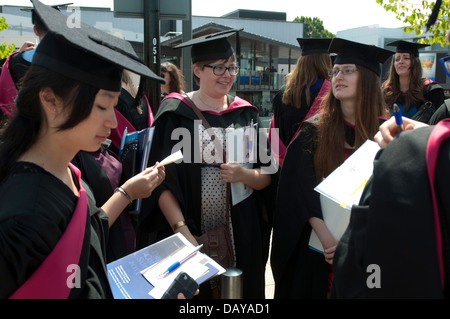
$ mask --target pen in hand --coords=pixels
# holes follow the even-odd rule
[[[399,132],[403,131],[402,124],[403,124],[402,115],[398,105],[395,103],[393,106],[393,111],[396,123],[398,127],[399,131]]]
[[[172,264],[165,272],[158,276],[159,278],[163,278],[165,277],[176,269],[189,259],[192,257],[202,248],[203,244],[202,244],[198,246],[190,253],[184,258],[180,261],[178,261]]]

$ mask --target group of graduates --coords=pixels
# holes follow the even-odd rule
[[[389,249],[398,252],[400,241],[415,237],[422,245],[425,240],[433,240],[433,229],[414,229],[407,204],[419,209],[418,201],[430,192],[418,190],[428,186],[406,178],[397,181],[391,174],[389,180],[384,174],[375,185],[370,181],[366,187],[360,206],[353,207],[350,225],[342,239],[338,242],[324,224],[319,193],[313,189],[367,140],[374,140],[380,126],[393,124],[384,124],[393,113],[394,104],[414,123],[437,123],[448,116],[443,89],[438,83],[423,78],[418,49],[427,45],[403,41],[388,43],[396,48],[395,52],[372,46],[341,39],[298,39],[303,52],[293,72],[287,76],[285,86],[274,99],[271,128],[279,128],[278,143],[282,147],[272,150],[281,166],[278,183],[273,221],[271,264],[275,281],[275,298],[350,298],[387,297],[391,298],[438,297],[441,287],[434,291],[427,290],[416,281],[406,280],[412,276],[412,268],[416,271],[414,278],[421,277],[424,282],[430,283],[426,269],[405,266],[404,252],[388,254]],[[403,150],[401,160],[391,158],[382,165],[379,161],[380,152],[376,157],[374,176],[381,170],[417,173],[412,165],[422,165],[417,156],[417,149]],[[366,284],[373,273],[367,270],[369,265],[380,266],[381,288]],[[310,248],[309,243],[312,231],[316,233],[324,249],[323,255]],[[392,56],[390,72],[383,83],[380,78],[381,66]],[[420,206],[421,218],[432,218],[432,207]],[[417,247],[408,245],[411,264],[418,258]],[[383,196],[374,197],[379,188],[383,190]],[[434,276],[438,277],[440,268],[434,268]],[[385,219],[375,222],[381,215],[382,209]],[[395,234],[389,234],[386,229],[396,229]],[[392,179],[401,184],[393,188]],[[404,197],[391,195],[401,193]],[[403,156],[409,156],[406,162]]]
[[[448,253],[447,215],[444,186],[449,153],[445,141],[441,152],[434,152],[436,179],[430,184],[426,148],[430,134],[437,141],[434,127],[417,128],[420,122],[404,118],[404,131],[391,142],[399,127],[389,117],[394,102],[411,118],[420,113],[420,120],[438,124],[438,133],[447,132],[446,110],[431,112],[445,106],[442,88],[436,83],[422,79],[417,45],[407,42],[395,42],[396,52],[343,39],[298,39],[303,52],[294,71],[287,75],[285,85],[274,99],[272,120],[268,146],[265,138],[255,137],[254,160],[241,163],[227,159],[227,134],[236,129],[251,129],[259,122],[257,106],[229,93],[239,70],[235,51],[227,39],[240,30],[231,30],[203,36],[181,44],[177,48],[190,46],[197,91],[185,92],[183,88],[166,93],[154,117],[140,85],[135,93],[127,77],[128,70],[159,84],[166,82],[140,61],[129,43],[84,24],[79,28],[68,28],[65,14],[34,0],[33,14],[45,31],[24,74],[15,79],[7,73],[12,60],[21,56],[14,54],[4,64],[1,77],[2,97],[12,97],[1,105],[6,121],[1,133],[0,156],[0,298],[113,298],[106,271],[107,263],[179,231],[196,246],[201,235],[223,224],[229,225],[235,267],[243,270],[243,298],[264,299],[265,266],[270,256],[275,282],[275,298],[325,298],[412,297],[439,298],[444,296]],[[353,207],[349,227],[339,243],[329,232],[322,218],[319,196],[314,187],[334,170],[367,140],[375,137],[381,126],[385,135],[377,135],[387,145],[376,157],[373,176],[367,185],[359,205]],[[151,126],[155,127],[147,169],[131,177],[126,174],[119,151],[124,126],[130,132]],[[367,287],[367,267],[375,263],[381,269],[382,287]],[[156,164],[181,146],[184,158],[180,163],[157,168]],[[308,242],[313,229],[324,247],[323,255],[309,248]],[[67,265],[78,265],[79,285],[68,285]],[[394,55],[388,81],[380,82],[381,64]],[[280,169],[271,175],[264,171],[266,154],[275,158]],[[208,282],[201,286],[197,298],[211,298],[215,284]],[[244,185],[245,195],[230,199],[229,184]],[[142,204],[139,214],[129,215],[127,207],[140,197]],[[183,132],[184,141],[173,137],[174,132]],[[431,189],[436,190],[437,200],[433,200]]]

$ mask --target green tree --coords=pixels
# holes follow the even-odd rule
[[[8,46],[5,42],[4,44],[0,44],[0,59],[6,58],[9,54],[13,52],[15,48],[15,44],[9,45]],[[5,20],[5,17],[0,17],[0,31],[3,31],[7,29],[8,27],[8,25]]]
[[[306,38],[333,38],[335,35],[324,28],[322,20],[316,17],[312,18],[303,16],[299,17],[298,16],[292,21],[297,22],[302,22],[303,24],[303,37]]]
[[[435,1],[431,1],[423,0],[419,1],[405,0],[376,0],[376,2],[389,12],[393,12],[398,15],[395,17],[406,25],[403,28],[406,33],[412,33],[414,32],[417,37],[421,37],[417,42],[429,44],[439,43],[443,46],[447,45],[446,36],[450,26],[448,17],[450,13],[450,1],[446,0],[442,1],[440,9],[437,15],[437,19],[434,25],[429,28],[427,33],[426,26],[435,3]]]

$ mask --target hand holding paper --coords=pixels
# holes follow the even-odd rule
[[[163,160],[156,166],[157,168],[163,166],[167,165],[183,158],[183,154],[182,154],[181,150],[178,151],[170,155]]]

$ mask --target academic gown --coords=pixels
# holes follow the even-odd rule
[[[420,116],[416,114],[421,106],[422,105],[413,105],[406,113],[406,100],[405,95],[400,95],[396,102],[398,105],[403,116],[419,121],[423,122],[428,123],[433,113],[444,103],[445,99],[444,92],[442,86],[437,83],[430,80],[425,80],[425,85],[423,91],[424,96],[425,100],[432,103],[431,110],[427,115]]]
[[[313,190],[317,184],[314,172],[312,150],[317,134],[317,127],[306,121],[297,136],[288,147],[280,173],[273,226],[271,261],[271,266],[275,283],[275,299],[296,298],[326,298],[328,265],[325,261],[323,255],[308,248],[308,243],[311,232],[311,227],[307,220],[313,216],[321,217],[319,194]]]
[[[433,126],[409,131],[404,131],[387,146],[378,152],[374,161],[373,175],[365,187],[359,204],[353,206],[349,225],[338,245],[334,257],[334,277],[331,298],[442,298],[443,294],[440,279],[433,221],[431,192],[426,163],[426,146]],[[436,195],[441,218],[441,224],[443,243],[444,267],[448,269],[449,263],[448,226],[450,222],[450,199],[448,195],[450,168],[450,140],[446,140],[441,147],[437,161],[435,179]],[[444,276],[448,288],[449,275],[448,271]],[[377,279],[380,286],[375,286]]]
[[[34,164],[20,162],[15,168],[12,175],[0,186],[0,259],[0,298],[8,298],[27,280],[50,253],[67,227],[77,203],[78,199],[68,187],[52,175]],[[112,298],[111,292],[106,273],[104,249],[107,235],[107,217],[102,211],[95,207],[95,201],[87,186],[82,182],[88,196],[88,201],[90,218],[87,219],[86,228],[79,265],[81,271],[80,288],[72,288],[69,298]]]
[[[323,80],[319,80],[310,88],[310,104],[307,106],[306,99],[306,95],[302,94],[302,105],[307,107],[298,108],[292,105],[287,105],[282,102],[282,98],[285,90],[284,86],[275,96],[273,102],[273,114],[275,127],[279,129],[279,136],[284,145],[288,146],[308,112],[319,93],[324,83]]]
[[[165,167],[166,176],[164,181],[152,194],[150,198],[143,200],[140,218],[139,229],[149,231],[158,231],[159,239],[166,237],[173,233],[157,204],[158,198],[163,191],[170,190],[178,201],[186,222],[192,234],[196,236],[201,236],[201,163],[199,163],[198,142],[194,145],[194,141],[198,139],[198,126],[200,121],[192,109],[183,100],[183,95],[172,93],[161,103],[153,125],[155,129],[150,156],[149,163],[160,161],[173,152],[173,147],[181,142],[185,146],[182,150],[184,157],[184,163],[176,164],[171,164]],[[264,273],[265,261],[263,257],[260,220],[261,214],[259,195],[259,191],[254,191],[251,196],[231,208],[231,216],[236,253],[236,266],[243,270],[244,276],[243,288],[244,298],[264,298]],[[236,127],[243,127],[258,122],[258,109],[242,99],[228,95],[229,109],[220,113],[202,112],[211,127],[219,127],[224,128],[234,123]],[[258,167],[260,163],[255,163],[254,168]]]
[[[325,260],[323,254],[309,248],[308,244],[312,228],[308,221],[312,217],[323,219],[321,210],[319,193],[314,190],[318,183],[315,175],[313,158],[315,151],[318,131],[318,127],[313,122],[317,123],[318,115],[311,120],[305,122],[296,137],[289,146],[280,172],[273,228],[271,263],[275,284],[275,299],[315,299],[326,298],[329,285],[330,266]],[[355,134],[354,127],[347,123],[345,124],[346,140],[349,145],[354,145]],[[346,149],[346,158],[354,151]]]

